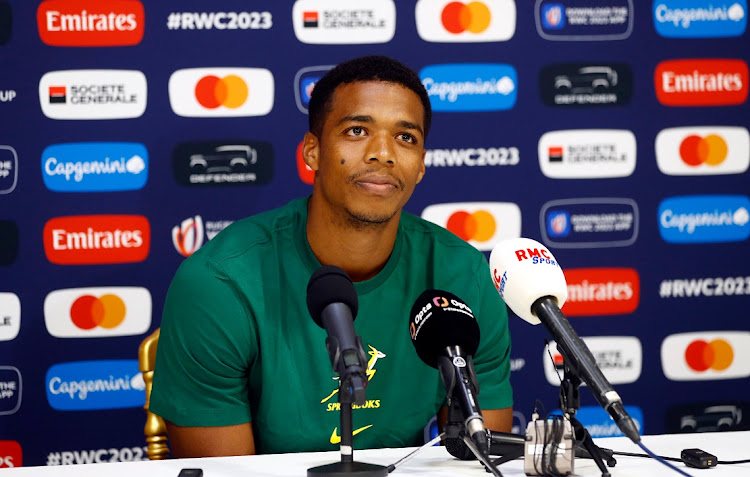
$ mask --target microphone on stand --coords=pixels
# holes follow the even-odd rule
[[[479,392],[478,381],[474,370],[472,358],[478,347],[480,338],[479,327],[471,310],[461,299],[451,293],[440,290],[427,290],[421,294],[412,307],[409,323],[410,334],[418,356],[427,364],[439,370],[450,401],[449,414],[454,407],[459,408],[463,418],[464,429],[482,455],[486,456],[488,451],[483,418],[476,397]]]
[[[502,298],[516,315],[534,325],[542,322],[557,342],[558,348],[571,369],[576,372],[589,387],[596,399],[614,420],[623,433],[635,443],[641,442],[636,424],[625,410],[621,399],[601,371],[587,346],[574,330],[560,309],[567,298],[567,285],[561,268],[548,249],[536,241],[525,238],[504,240],[497,244],[491,253],[489,264],[493,280]]]

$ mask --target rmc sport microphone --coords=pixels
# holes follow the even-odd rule
[[[451,293],[440,290],[427,290],[419,296],[412,307],[409,323],[409,331],[418,356],[428,365],[439,370],[449,398],[453,402],[457,402],[463,416],[465,429],[481,453],[487,456],[487,442],[483,418],[476,397],[480,391],[474,370],[472,358],[478,348],[480,336],[479,327],[471,310],[461,299]]]
[[[334,371],[341,377],[342,383],[350,378],[353,389],[354,403],[364,404],[367,381],[364,369],[367,362],[360,336],[356,335],[353,322],[358,310],[358,298],[353,284],[346,272],[336,266],[323,266],[312,274],[307,287],[307,305],[311,316],[316,324],[327,331],[326,345]]]
[[[602,373],[588,347],[576,333],[560,309],[567,298],[567,285],[561,268],[548,249],[536,241],[524,238],[506,240],[497,244],[491,253],[489,264],[493,280],[500,294],[506,303],[516,315],[534,325],[542,322],[557,342],[558,348],[569,366],[578,373],[591,390],[595,398],[611,416],[623,433],[635,443],[639,442],[640,438],[637,427],[625,410],[620,397]]]

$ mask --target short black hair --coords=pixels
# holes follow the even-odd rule
[[[329,71],[315,84],[309,104],[309,128],[311,132],[320,138],[325,120],[331,109],[332,96],[337,87],[345,83],[373,81],[379,81],[395,83],[403,86],[411,90],[419,96],[424,109],[424,133],[426,137],[430,128],[432,111],[428,94],[416,72],[397,60],[384,56],[365,56],[342,62]]]

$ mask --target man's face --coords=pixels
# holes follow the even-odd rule
[[[379,81],[344,83],[337,87],[332,97],[331,108],[327,115],[319,138],[310,133],[306,134],[303,149],[305,161],[315,172],[314,194],[319,194],[323,204],[336,214],[342,214],[351,222],[361,226],[387,222],[399,213],[425,172],[424,159],[424,110],[418,94],[399,84]]]

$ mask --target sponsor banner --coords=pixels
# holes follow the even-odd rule
[[[594,357],[597,365],[601,370],[607,380],[612,384],[625,384],[632,383],[638,380],[641,374],[643,359],[642,347],[639,338],[632,336],[597,336],[581,338]],[[546,378],[549,384],[559,386],[564,367],[564,360],[557,347],[557,343],[553,339],[549,346],[549,352],[545,346],[542,357],[544,365]],[[549,359],[550,352],[553,359]]]
[[[300,42],[311,44],[365,44],[386,43],[392,40],[395,33],[396,23],[396,8],[393,0],[363,0],[353,3],[347,0],[296,0],[293,7],[292,19],[295,35]]]
[[[655,143],[656,157],[658,167],[661,172],[667,175],[706,175],[741,174],[747,171],[750,164],[750,135],[745,127],[713,126],[696,126],[664,129],[658,133]]]
[[[44,0],[37,9],[37,24],[40,37],[43,43],[52,46],[80,46],[89,47],[112,46],[127,46],[139,44],[143,37],[145,21],[144,8],[139,0],[109,0],[105,3],[98,0]]]
[[[314,181],[315,173],[304,161],[303,156],[303,147],[304,141],[301,141],[298,145],[296,153],[297,161],[297,170],[301,181],[306,184],[312,185]]]
[[[62,192],[77,192],[137,190],[144,187],[148,176],[148,154],[144,145],[139,143],[113,142],[91,142],[87,143],[79,143],[57,144],[49,146],[42,152],[42,176],[47,189]]]
[[[555,41],[594,41],[621,40],[629,37],[633,28],[633,0],[600,0],[594,3],[589,0],[537,0],[535,7],[535,18],[537,31],[542,38]]]
[[[0,220],[0,266],[8,266],[15,262],[18,255],[19,245],[19,230],[17,225],[15,222],[8,220]]]
[[[225,228],[234,222],[230,220],[222,220],[204,221],[200,215],[185,219],[178,225],[173,227],[172,232],[172,241],[175,248],[180,254],[186,257],[190,256],[202,246],[204,242],[210,240]]]
[[[576,413],[576,418],[588,431],[592,438],[618,437],[623,437],[624,435],[607,411],[600,406],[581,406]],[[625,410],[634,421],[640,435],[644,435],[643,425],[644,421],[642,409],[637,406],[624,406]]]
[[[543,134],[538,143],[538,155],[542,172],[546,177],[560,179],[576,179],[628,177],[633,173],[636,163],[636,140],[634,134],[629,130],[582,129],[578,130],[565,130],[553,131]]]
[[[12,10],[10,4],[6,1],[0,1],[0,45],[5,45],[10,41],[12,34],[12,27],[13,19]]]
[[[421,214],[422,218],[445,228],[481,251],[490,251],[501,240],[521,237],[521,211],[517,204],[506,202],[466,202],[462,203],[434,204],[425,208]]]
[[[109,447],[100,449],[55,451],[49,452],[47,455],[46,466],[52,466],[101,463],[126,462],[149,460],[147,453],[148,446],[134,446],[130,447],[115,448]]]
[[[515,104],[517,96],[517,71],[510,65],[500,64],[467,63],[465,64],[444,64],[427,66],[420,71],[419,75],[428,93],[433,111],[442,112],[494,111],[511,109]]]
[[[50,262],[62,265],[74,265],[107,264],[140,262],[146,259],[150,248],[150,224],[144,216],[134,215],[82,215],[51,218],[45,225],[43,235],[45,254]]]
[[[658,213],[659,229],[662,239],[671,243],[706,243],[744,241],[750,236],[750,200],[747,196],[735,195],[697,195],[667,198],[660,203]]]
[[[22,455],[22,449],[20,445],[17,441],[7,440],[0,440],[0,468],[8,468],[21,467],[23,466]]]
[[[0,341],[9,341],[16,338],[20,330],[21,310],[21,306],[19,298],[16,294],[9,292],[0,292]]]
[[[230,141],[190,142],[178,144],[173,151],[173,173],[178,184],[188,186],[260,185],[269,183],[272,179],[274,167],[274,156],[273,149],[270,143],[263,141]]]
[[[117,119],[138,118],[145,112],[147,100],[147,84],[145,75],[141,72],[133,70],[67,70],[44,73],[39,83],[39,98],[42,111],[48,118],[64,120]]]
[[[104,360],[100,361],[81,361],[55,364],[48,369],[45,379],[47,400],[52,409],[64,411],[95,410],[143,407],[145,400],[145,384],[138,366],[138,360]]]
[[[653,18],[656,31],[660,36],[674,38],[709,38],[741,36],[745,31],[747,24],[747,0],[653,0]]]
[[[335,65],[325,65],[323,66],[314,66],[302,68],[296,73],[294,82],[295,88],[295,98],[298,109],[303,113],[308,114],[309,103],[313,89],[318,80]]]
[[[630,268],[581,268],[563,270],[567,284],[568,298],[561,310],[567,316],[583,316],[629,314],[637,309],[640,299],[640,280],[637,270]]]
[[[4,366],[0,365],[0,416],[13,414],[17,412],[21,404],[23,383],[21,374],[19,370],[12,366]]]
[[[425,167],[476,167],[513,166],[519,164],[520,160],[519,148],[513,147],[479,147],[477,148],[447,149],[438,149],[426,150],[425,159]]]
[[[221,31],[232,30],[267,30],[273,27],[273,18],[271,13],[267,11],[247,11],[235,12],[231,11],[227,12],[172,12],[168,14],[166,26],[168,30],[217,30]]]
[[[663,61],[656,66],[654,74],[654,80],[656,95],[659,102],[666,106],[717,106],[742,104],[746,101],[748,94],[748,67],[745,61],[738,59],[713,59],[683,59]]]
[[[542,68],[539,77],[540,92],[543,102],[549,106],[565,106],[580,107],[618,105],[628,104],[631,100],[633,88],[633,75],[630,66],[626,64],[605,63],[569,64],[549,65]]]
[[[0,145],[0,195],[7,194],[13,191],[17,185],[18,177],[18,157],[14,148],[7,145]]]
[[[274,77],[268,69],[231,67],[220,68],[192,68],[177,70],[170,77],[168,86],[170,105],[175,114],[184,117],[241,117],[266,115],[272,110],[274,101]]]
[[[704,331],[673,334],[666,337],[661,346],[661,358],[664,375],[670,380],[683,381],[734,379],[744,379],[750,377],[750,331]]]
[[[5,90],[0,90],[0,102],[3,103],[9,103],[13,101],[16,97],[17,96],[17,92],[15,90],[11,89],[3,89]]]
[[[750,412],[750,402],[724,401],[715,401],[711,402],[699,402],[675,405],[666,410],[664,424],[665,432],[670,434],[694,432],[735,431],[743,431],[750,430],[750,421],[746,417]]]
[[[469,0],[462,2],[451,0],[418,0],[415,11],[417,31],[419,35],[423,40],[431,42],[487,42],[506,41],[512,38],[515,32],[516,22],[516,6],[514,0],[489,0],[473,1]]]
[[[715,277],[680,279],[670,279],[662,280],[659,289],[659,294],[661,298],[719,297],[730,296],[750,295],[750,276],[737,276],[733,277]]]
[[[149,291],[141,287],[89,287],[70,289],[56,290],[49,293],[44,302],[44,315],[46,328],[50,335],[60,338],[103,337],[141,335],[147,331],[151,325],[152,301]]]
[[[550,201],[544,204],[540,213],[541,229],[544,242],[550,246],[561,248],[585,248],[620,247],[632,245],[638,237],[639,225],[639,210],[635,201],[627,198],[578,198]]]

